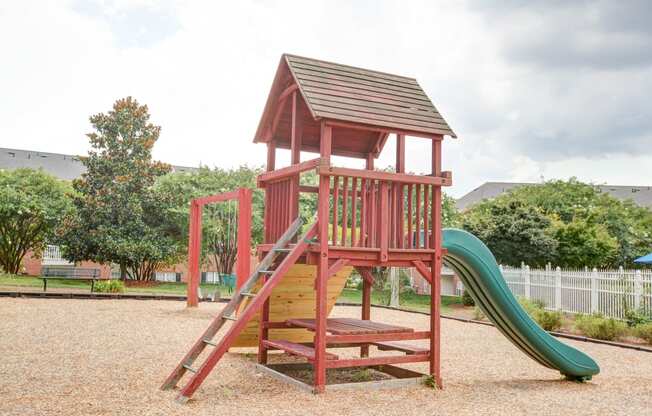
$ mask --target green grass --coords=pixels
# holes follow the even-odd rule
[[[402,293],[399,300],[401,308],[406,309],[428,312],[430,309],[430,295],[420,295],[412,293]],[[349,289],[345,288],[342,292],[338,300],[339,302],[361,303],[362,294],[361,290],[355,289]],[[441,309],[444,314],[451,310],[452,305],[462,305],[462,301],[461,297],[453,296],[442,296],[441,303]],[[381,305],[387,297],[375,290],[372,290],[371,300],[372,304]]]
[[[126,293],[147,293],[177,295],[185,295],[186,291],[186,283],[162,282],[153,286],[145,287],[126,287]],[[43,288],[43,282],[40,278],[28,276],[20,276],[0,274],[0,287],[10,288],[8,287],[18,287]],[[52,288],[65,289],[75,289],[90,290],[90,282],[82,281],[52,279],[48,279],[47,285],[48,289]],[[200,286],[204,295],[214,292],[218,287],[222,297],[229,297],[230,293],[226,286],[211,284],[201,284]]]

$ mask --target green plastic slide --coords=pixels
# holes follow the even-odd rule
[[[484,243],[468,232],[457,229],[443,229],[443,247],[448,250],[443,263],[455,270],[463,282],[465,287],[482,311],[509,340],[532,359],[549,368],[558,370],[566,377],[577,380],[588,380],[600,371],[596,362],[587,355],[557,340],[535,323],[521,307],[507,286],[493,255]]]

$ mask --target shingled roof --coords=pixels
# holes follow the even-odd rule
[[[386,73],[286,54],[285,58],[314,118],[318,117],[414,131],[456,136],[415,79]]]
[[[281,59],[254,141],[259,142],[273,141],[280,147],[289,148],[289,133],[291,126],[291,114],[287,100],[283,101],[284,93],[295,84],[299,91],[298,118],[302,131],[301,151],[319,151],[319,122],[321,119],[376,128],[381,134],[370,131],[356,133],[343,127],[334,132],[333,153],[346,156],[363,157],[370,152],[377,156],[385,143],[387,131],[432,137],[440,135],[456,136],[415,79],[396,75],[292,55],[284,54]]]

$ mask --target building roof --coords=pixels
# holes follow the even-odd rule
[[[298,87],[301,99],[298,105],[299,120],[302,125],[302,151],[318,151],[319,130],[318,121],[323,119],[373,127],[381,131],[397,131],[430,137],[446,135],[457,137],[415,79],[396,75],[292,55],[284,54],[281,59],[254,141],[261,142],[275,141],[281,147],[287,147],[291,113],[285,109],[288,100],[283,100],[283,93],[294,85]],[[366,153],[379,153],[385,138],[377,132],[353,133],[343,129],[334,133],[333,154],[366,157]]]
[[[527,185],[536,185],[536,183],[514,182],[487,182],[463,196],[456,201],[456,207],[460,210],[464,210],[485,199],[489,199],[494,198],[514,188]],[[641,206],[652,208],[652,186],[633,186],[611,185],[593,185],[602,192],[606,193],[620,200],[626,200],[630,199],[637,204]]]
[[[85,167],[81,162],[79,156],[54,153],[36,151],[5,148],[0,148],[0,170],[3,169],[9,170],[21,168],[40,169],[60,179],[71,180],[80,177],[85,171]],[[196,171],[194,167],[172,166],[172,170],[180,172],[187,171]]]

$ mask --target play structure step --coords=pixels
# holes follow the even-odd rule
[[[255,297],[256,295],[256,293],[246,292],[241,293],[242,296],[247,297]]]
[[[281,340],[267,340],[263,342],[266,347],[276,349],[282,350],[290,354],[304,357],[311,361],[315,359],[315,351],[312,347],[302,344],[294,343],[289,341]],[[326,352],[326,360],[337,360],[339,356]]]
[[[196,369],[188,365],[184,364],[183,366],[185,369],[194,373],[198,372],[197,371]]]
[[[218,345],[218,344],[210,340],[208,340],[204,339],[203,342],[208,345],[215,347]]]
[[[289,248],[277,248],[279,249],[274,249],[274,251],[279,252],[284,252],[286,253],[291,251],[291,249]]]
[[[232,321],[236,321],[238,319],[234,316],[228,315],[228,316],[226,315],[222,317],[224,318],[223,319]]]
[[[270,274],[274,273],[274,270],[259,270],[258,273],[261,274]]]
[[[417,346],[402,343],[398,342],[386,341],[388,342],[376,342],[371,345],[377,346],[379,350],[384,351],[399,351],[404,352],[409,355],[415,354],[413,355],[428,354],[430,349]]]

